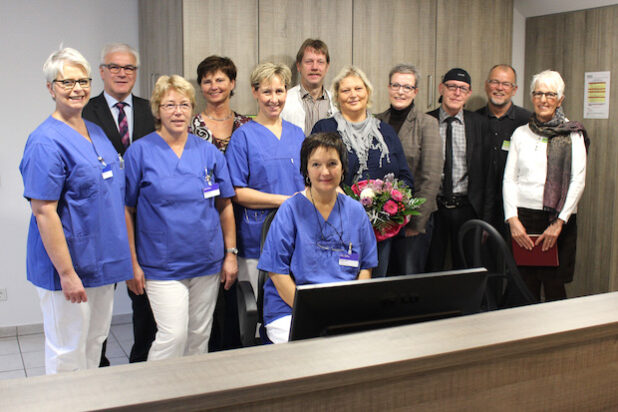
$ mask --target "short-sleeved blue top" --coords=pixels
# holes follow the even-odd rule
[[[335,205],[326,221],[307,197],[300,192],[281,205],[270,227],[264,247],[258,263],[258,268],[264,271],[281,274],[293,274],[296,285],[324,283],[356,279],[361,269],[373,268],[378,265],[376,239],[366,212],[359,202],[343,194],[339,194]],[[268,279],[264,287],[264,320],[266,325],[283,316],[291,314],[291,307],[281,299],[271,279]],[[341,266],[339,260],[341,253],[347,253],[351,242],[352,252],[358,254],[359,267]]]
[[[219,213],[215,206],[215,197],[205,198],[204,189],[213,184],[219,184],[220,196],[228,198],[234,195],[224,156],[215,146],[190,133],[180,159],[156,131],[138,140],[130,146],[125,155],[127,186],[125,202],[127,206],[136,208],[135,237],[137,257],[146,278],[153,280],[176,280],[219,273],[225,253]]]
[[[280,139],[265,127],[255,121],[251,121],[237,129],[233,134],[225,154],[227,160],[233,187],[245,187],[272,194],[291,195],[304,189],[303,177],[300,172],[300,150],[305,136],[300,128],[286,121],[282,121],[282,131]],[[239,256],[247,258],[259,258],[259,242],[263,221],[271,209],[251,209],[235,204],[235,213]]]
[[[92,143],[67,124],[50,116],[28,137],[20,167],[24,185],[24,198],[59,202],[57,211],[60,218],[74,268],[85,287],[98,287],[132,278],[133,274],[124,215],[124,201],[125,177],[118,154],[100,127],[86,120],[85,123]],[[35,285],[48,290],[61,290],[59,276],[44,247],[35,217],[31,216],[27,246],[27,279]],[[102,176],[106,167],[108,179]]]

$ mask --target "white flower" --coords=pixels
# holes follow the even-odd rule
[[[373,199],[375,197],[375,193],[373,189],[369,188],[364,188],[360,194],[360,199],[367,198]]]

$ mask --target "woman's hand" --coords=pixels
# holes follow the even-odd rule
[[[133,269],[134,274],[134,278],[126,281],[126,284],[130,291],[137,295],[141,295],[144,294],[145,286],[145,278],[143,270],[139,264],[134,264]]]
[[[224,283],[224,290],[229,290],[234,283],[237,277],[238,271],[237,258],[235,254],[231,253],[227,253],[223,263],[222,268],[220,275],[221,283]]]
[[[511,236],[516,242],[519,246],[527,250],[532,250],[534,246],[534,243],[530,237],[528,236],[524,227],[518,218],[515,216],[508,219],[508,221],[511,233]]]
[[[87,295],[84,287],[81,280],[75,271],[71,271],[73,272],[59,277],[63,293],[67,301],[71,301],[71,303],[78,303],[87,302]]]
[[[535,246],[543,242],[542,249],[543,253],[554,246],[565,222],[561,219],[557,219],[547,227],[541,236],[537,240]]]

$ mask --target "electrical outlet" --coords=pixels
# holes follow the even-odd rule
[[[7,289],[5,288],[0,288],[0,301],[6,301],[8,298],[7,293]]]

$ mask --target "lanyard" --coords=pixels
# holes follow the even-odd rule
[[[325,224],[331,227],[339,237],[342,246],[345,248],[345,243],[342,236],[343,234],[343,221],[341,213],[340,205],[338,196],[337,197],[335,202],[337,206],[340,219],[340,231],[337,230],[335,226],[334,226],[325,219]],[[323,226],[321,225],[316,206],[311,191],[311,187],[309,187],[309,192],[311,197],[311,201],[314,207],[314,211],[318,225],[320,233],[320,241],[326,241],[323,230]],[[344,251],[344,249],[337,250],[324,246],[320,245],[318,241],[317,246],[321,248],[334,251]],[[352,242],[349,242],[348,253],[351,253],[352,249]]]

